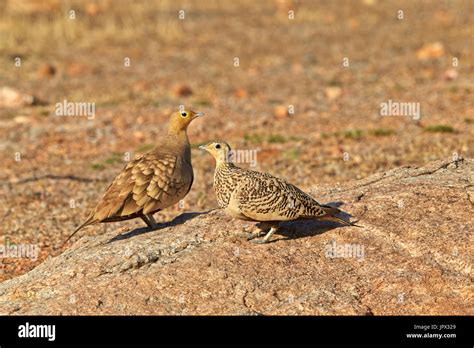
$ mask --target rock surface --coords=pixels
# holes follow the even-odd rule
[[[138,229],[131,231],[118,230],[98,236],[83,236],[61,255],[49,259],[28,273],[0,284],[0,314],[11,314],[234,314],[396,315],[401,314],[473,314],[471,262],[473,240],[474,160],[446,159],[421,167],[402,167],[361,180],[340,185],[336,188],[321,187],[310,192],[322,202],[343,202],[340,208],[352,216],[361,227],[339,227],[331,223],[309,221],[284,224],[268,245],[256,245],[246,241],[241,232],[254,226],[250,223],[232,220],[218,210],[200,214],[187,213],[153,231]]]

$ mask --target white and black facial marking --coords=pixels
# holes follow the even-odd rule
[[[226,158],[226,154],[225,149],[224,149],[222,144],[217,142],[213,144],[213,149],[215,150],[220,161],[227,162]]]
[[[229,145],[226,143],[222,143],[220,144],[223,149],[224,156],[226,164],[227,163],[233,163],[234,161],[233,157],[234,153],[231,149]]]
[[[233,163],[233,155],[234,155],[233,151],[229,150],[227,149],[229,148],[226,148],[224,154],[225,152],[225,162],[228,163]]]

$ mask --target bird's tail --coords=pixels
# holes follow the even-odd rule
[[[96,222],[94,218],[94,214],[91,214],[87,220],[82,224],[67,238],[63,244],[63,246],[80,230],[85,227]]]
[[[342,211],[341,210],[335,207],[333,207],[325,205],[321,205],[321,207],[326,214],[332,216],[337,214]]]
[[[318,220],[331,221],[336,222],[346,226],[355,226],[353,223],[346,221],[340,218],[333,216],[329,216],[329,215],[321,218]]]
[[[359,226],[354,223],[349,222],[335,216],[333,216],[342,211],[336,207],[326,206],[325,205],[320,207],[326,212],[326,215],[320,218],[320,220],[331,221],[339,223],[343,225],[348,226],[362,227],[363,226]]]

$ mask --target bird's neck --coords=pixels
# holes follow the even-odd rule
[[[169,135],[184,139],[185,137],[187,140],[187,133],[186,129],[177,129],[170,127],[168,131],[168,133]]]
[[[230,170],[236,168],[237,168],[232,162],[228,162],[224,160],[216,159],[216,165],[215,170],[217,171],[226,170]]]
[[[189,139],[186,130],[180,130],[175,132],[170,130],[168,133],[168,138],[172,139],[173,141],[171,142],[175,148],[173,150],[177,152],[177,153],[181,153],[190,161],[191,154],[190,147]]]

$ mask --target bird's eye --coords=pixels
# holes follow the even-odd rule
[[[221,145],[220,144],[216,144],[215,147],[216,149],[220,149],[221,147]]]
[[[187,115],[187,113],[186,112],[182,112],[181,115],[182,117],[186,117]]]

